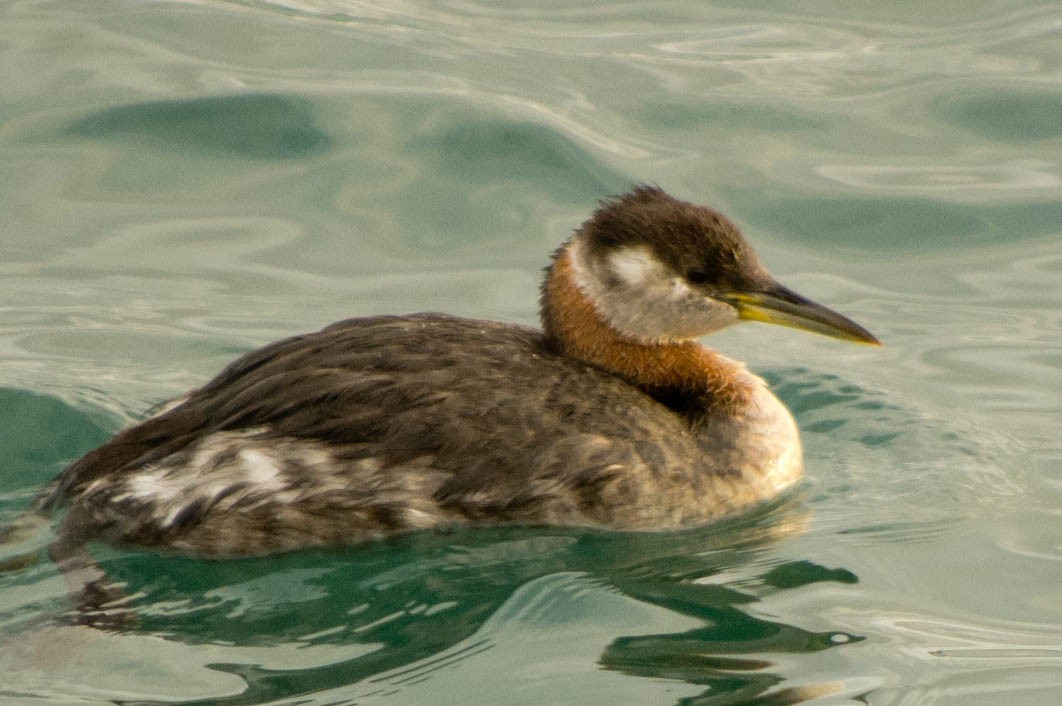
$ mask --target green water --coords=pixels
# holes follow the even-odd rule
[[[415,535],[373,545],[246,561],[202,562],[99,548],[95,555],[131,596],[128,625],[109,633],[68,624],[65,582],[48,561],[0,574],[0,703],[395,704],[903,704],[1054,706],[1062,698],[1062,6],[1052,2],[843,3],[839,2],[356,2],[349,0],[174,2],[8,1],[0,10],[0,522],[14,519],[62,466],[159,402],[202,382],[241,351],[354,314],[432,310],[529,323],[535,321],[537,278],[549,252],[605,197],[643,180],[729,213],[783,282],[865,324],[887,343],[881,351],[752,323],[717,335],[710,342],[764,375],[793,410],[804,433],[808,479],[778,505],[725,525],[661,534],[506,529]],[[0,560],[46,546],[44,531],[0,550]]]

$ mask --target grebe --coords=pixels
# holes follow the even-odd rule
[[[434,314],[357,318],[268,345],[233,362],[212,380],[163,412],[123,431],[64,470],[40,505],[45,512],[66,507],[50,552],[58,562],[77,555],[88,540],[207,557],[250,555],[358,541],[395,532],[476,522],[575,525],[630,529],[673,528],[711,521],[772,498],[802,476],[802,451],[795,422],[785,406],[745,367],[701,345],[694,339],[745,318],[787,325],[878,346],[877,339],[856,323],[781,286],[766,271],[735,225],[717,211],[677,200],[655,187],[641,186],[602,205],[553,256],[541,290],[541,329]]]

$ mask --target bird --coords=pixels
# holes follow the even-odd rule
[[[762,505],[794,485],[803,474],[802,447],[794,417],[759,377],[697,339],[742,320],[781,324],[864,344],[881,345],[877,338],[855,322],[780,285],[766,269],[736,225],[718,211],[672,197],[657,186],[643,184],[606,199],[553,255],[540,288],[540,328],[431,313],[354,318],[267,345],[236,359],[210,381],[71,463],[43,493],[39,511],[60,515],[49,552],[55,561],[85,567],[84,548],[89,541],[160,553],[210,558],[250,556],[361,542],[398,533],[470,525],[576,526],[620,530],[674,529],[704,524]]]

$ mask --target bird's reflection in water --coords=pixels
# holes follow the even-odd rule
[[[508,528],[413,534],[359,547],[247,560],[210,562],[142,555],[116,555],[101,560],[106,572],[136,598],[109,609],[122,634],[159,635],[184,644],[224,644],[258,648],[284,644],[366,647],[347,652],[358,656],[310,668],[280,669],[245,663],[211,664],[209,668],[239,676],[248,686],[241,694],[208,700],[233,706],[298,698],[301,703],[336,703],[382,696],[501,647],[499,641],[521,642],[520,625],[503,634],[489,629],[520,589],[544,578],[575,574],[583,586],[601,587],[622,600],[679,617],[685,628],[671,633],[633,635],[614,629],[596,660],[598,669],[705,688],[699,696],[681,697],[681,704],[792,704],[828,690],[829,686],[788,687],[770,656],[815,652],[863,639],[840,632],[817,633],[753,615],[747,607],[773,592],[821,581],[857,582],[845,569],[829,569],[808,561],[772,562],[768,554],[776,539],[799,529],[804,520],[795,502],[732,523],[672,533],[623,533],[546,529]],[[558,610],[547,630],[566,621],[563,597],[541,610]]]

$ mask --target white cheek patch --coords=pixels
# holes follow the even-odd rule
[[[653,281],[663,281],[665,266],[645,247],[633,247],[618,250],[609,254],[608,261],[610,270],[614,273],[626,284],[630,286],[640,286]]]
[[[602,260],[593,263],[587,253],[585,244],[577,238],[570,245],[569,255],[576,286],[588,297],[599,314],[616,331],[639,340],[654,342],[692,339],[737,322],[737,312],[732,306],[711,299],[695,289],[682,277],[660,261],[647,246],[627,247],[607,253]]]

